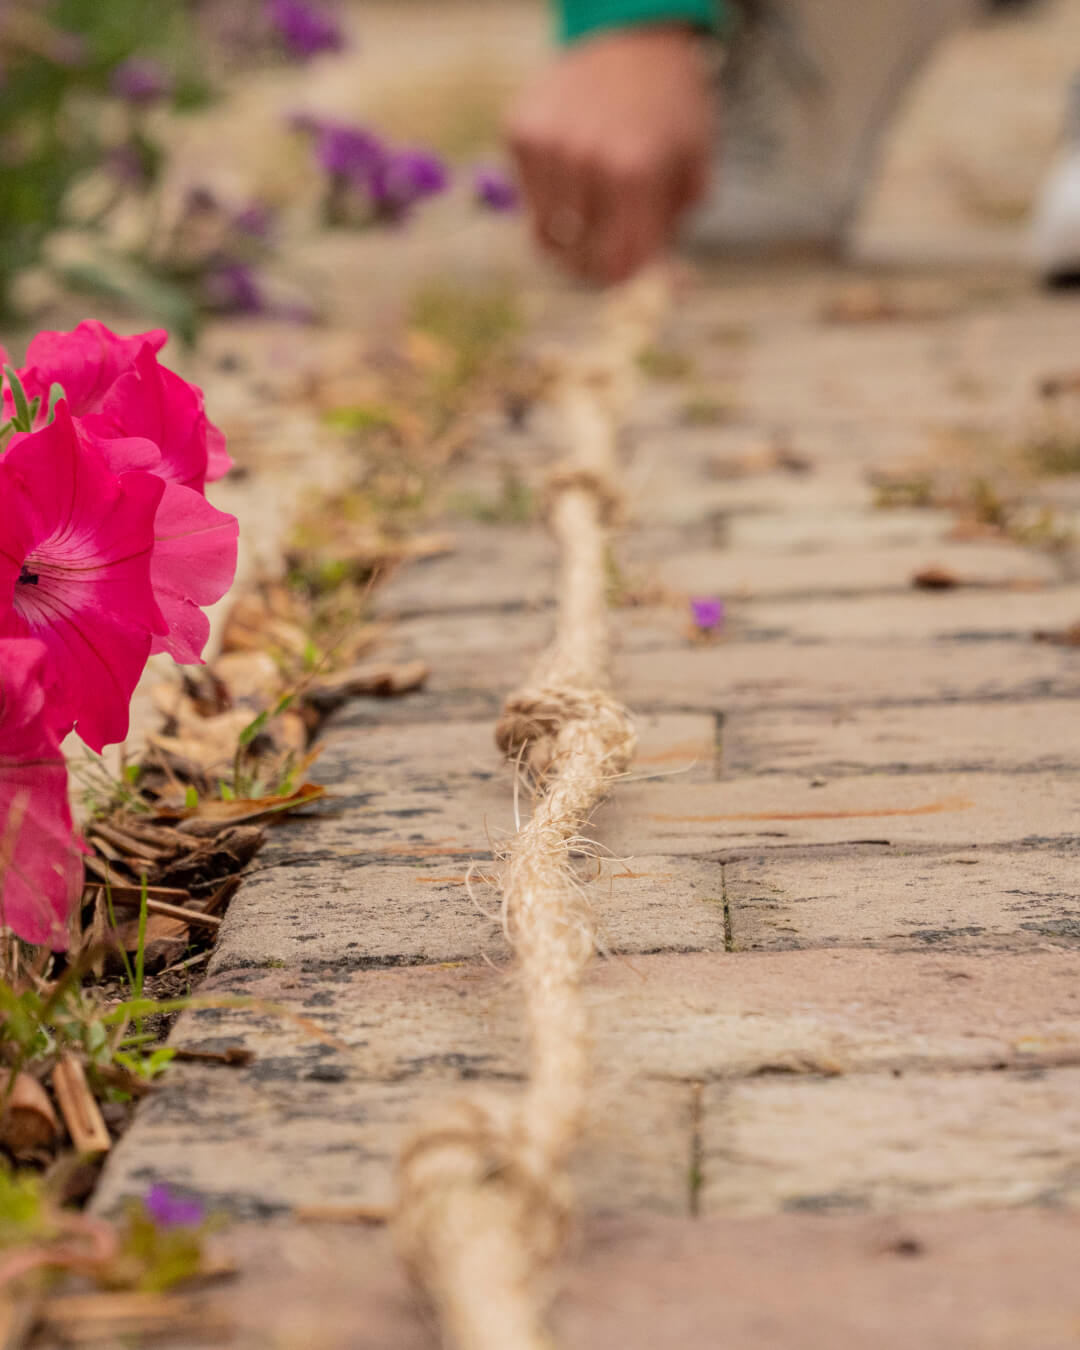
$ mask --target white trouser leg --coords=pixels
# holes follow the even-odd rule
[[[733,43],[721,82],[721,140],[711,198],[695,216],[689,234],[690,242],[724,248],[788,246],[840,247],[871,175],[880,141],[904,93],[938,41],[978,10],[978,0],[743,0],[748,18]]]

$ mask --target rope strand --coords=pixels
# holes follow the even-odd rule
[[[592,915],[571,871],[571,846],[613,779],[626,771],[633,757],[636,736],[628,713],[607,691],[608,639],[605,555],[608,525],[617,512],[616,415],[632,366],[665,296],[663,286],[640,282],[613,308],[606,347],[562,378],[560,399],[574,460],[552,477],[549,519],[562,559],[556,637],[529,685],[509,697],[496,729],[496,741],[509,759],[525,764],[542,787],[533,815],[511,843],[503,883],[504,926],[517,956],[529,1044],[529,1084],[514,1103],[488,1094],[452,1104],[410,1142],[399,1161],[396,1235],[403,1258],[433,1300],[447,1342],[461,1350],[553,1350],[544,1322],[544,1273],[561,1249],[573,1204],[567,1164],[581,1130],[588,1088],[588,1026],[580,982],[596,945]]]

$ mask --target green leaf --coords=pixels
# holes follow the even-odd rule
[[[197,788],[193,785],[189,785],[185,792],[185,808],[190,810],[197,808],[199,801],[199,794]]]
[[[20,380],[14,369],[6,365],[2,368],[4,375],[11,390],[15,407],[15,416],[13,420],[15,429],[22,432],[30,432],[33,428],[33,416],[24,390]]]
[[[57,382],[53,382],[50,386],[48,398],[47,413],[47,424],[51,424],[55,416],[55,409],[58,402],[62,399],[66,399],[66,392],[61,384]]]

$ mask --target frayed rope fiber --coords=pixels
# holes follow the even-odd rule
[[[433,1302],[446,1343],[460,1350],[553,1350],[543,1317],[549,1292],[545,1275],[561,1249],[574,1205],[567,1164],[582,1127],[588,1087],[588,1028],[580,981],[596,944],[590,908],[571,872],[571,847],[610,783],[629,768],[637,741],[630,716],[609,692],[607,680],[609,641],[606,601],[607,526],[620,504],[615,446],[618,406],[637,353],[644,345],[666,296],[662,281],[654,277],[631,288],[613,304],[603,347],[562,374],[559,389],[572,457],[550,480],[549,524],[561,551],[561,574],[556,638],[529,684],[509,697],[496,729],[496,742],[510,760],[527,768],[541,789],[532,815],[510,845],[503,882],[503,920],[517,959],[529,1044],[529,1084],[517,1100],[479,1095],[448,1106],[411,1140],[399,1162],[395,1232],[402,1256]]]

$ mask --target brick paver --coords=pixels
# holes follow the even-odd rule
[[[947,512],[877,511],[869,476],[924,448],[935,426],[1015,426],[1039,374],[1058,367],[1076,316],[1003,280],[993,323],[959,285],[943,318],[832,328],[819,322],[822,277],[793,276],[785,287],[746,282],[691,298],[676,331],[739,402],[734,427],[687,427],[679,414],[686,390],[652,384],[635,413],[626,471],[637,523],[615,547],[623,595],[645,601],[615,611],[618,691],[641,715],[639,759],[590,827],[600,856],[579,859],[604,941],[588,982],[596,1071],[592,1118],[576,1169],[584,1216],[555,1315],[569,1348],[736,1345],[741,1350],[836,1350],[863,1345],[1057,1350],[1079,1339],[1080,1061],[1080,721],[1080,651],[1033,640],[1080,617],[1071,556],[1003,542],[959,542]],[[284,823],[229,910],[202,994],[225,1003],[183,1016],[174,1039],[189,1048],[249,1047],[256,1059],[240,1069],[178,1064],[115,1153],[98,1199],[105,1209],[162,1176],[268,1228],[237,1231],[243,1278],[212,1298],[253,1346],[272,1324],[279,1344],[424,1349],[434,1342],[379,1233],[295,1222],[303,1205],[388,1205],[396,1148],[433,1100],[462,1087],[517,1091],[523,1064],[515,985],[488,875],[514,827],[512,779],[493,749],[491,717],[550,633],[553,554],[541,530],[456,521],[457,552],[401,572],[379,594],[396,652],[432,663],[430,688],[395,706],[357,700],[331,722],[319,768],[333,795],[311,820]],[[689,638],[686,593],[719,593],[730,609],[724,638],[705,646]],[[775,428],[781,418],[810,466],[799,474],[747,456],[746,446]],[[989,392],[975,412],[959,381],[941,378],[943,347],[955,372],[976,361]],[[912,573],[935,564],[965,583],[943,594],[912,590]],[[720,308],[749,335],[737,345],[709,344]],[[493,443],[460,477],[483,476],[514,444]]]

